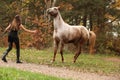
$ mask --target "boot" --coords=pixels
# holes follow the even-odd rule
[[[7,61],[5,57],[2,57],[2,61],[3,61],[7,63]]]
[[[16,63],[22,63],[19,58],[20,56],[19,52],[18,54],[17,52],[17,59]]]
[[[22,63],[22,62],[18,60],[16,63]]]
[[[6,57],[6,55],[9,53],[7,51],[3,53],[2,61],[7,62]]]

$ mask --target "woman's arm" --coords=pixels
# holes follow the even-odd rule
[[[1,37],[4,36],[4,33],[5,35],[10,28],[11,24],[9,24],[5,29],[3,33],[1,34],[0,35]]]
[[[5,34],[10,28],[11,24],[9,24],[4,31]]]
[[[34,30],[30,30],[26,29],[21,23],[20,28],[27,32],[32,33],[36,33],[38,31]]]

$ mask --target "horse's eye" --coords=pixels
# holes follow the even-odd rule
[[[55,7],[54,10],[57,10]]]

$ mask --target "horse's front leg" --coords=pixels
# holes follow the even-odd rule
[[[52,62],[54,62],[56,57],[57,52],[59,44],[59,42],[60,41],[54,40],[54,54]]]
[[[75,63],[78,57],[81,53],[81,45],[77,45],[77,50],[74,56],[74,61],[73,62]]]
[[[61,42],[60,45],[60,52],[62,60],[62,62],[64,62],[63,51],[64,45],[65,44]]]

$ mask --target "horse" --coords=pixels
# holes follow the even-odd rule
[[[95,52],[94,45],[95,47],[96,35],[93,31],[89,31],[90,36],[89,39],[89,53],[92,54]]]
[[[51,7],[53,8],[48,8],[47,11],[47,13],[53,17],[54,32],[53,32],[54,48],[54,55],[52,61],[53,62],[55,61],[56,55],[58,49],[59,43],[60,45],[60,51],[62,62],[64,62],[63,51],[64,44],[71,43],[72,43],[77,47],[77,51],[75,53],[73,61],[75,63],[78,57],[81,53],[81,48],[84,43],[87,42],[88,38],[89,40],[89,32],[86,27],[82,26],[78,26],[72,25],[67,24],[62,18],[62,17],[59,11],[60,7]]]

